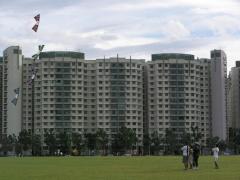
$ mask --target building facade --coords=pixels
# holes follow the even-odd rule
[[[2,90],[3,90],[2,86],[2,82],[3,78],[2,79],[3,74],[2,70],[3,64],[2,66],[3,62],[3,58],[1,56],[0,58],[0,111],[1,109],[0,114],[0,140],[2,137],[2,102],[3,98],[1,97],[3,97],[3,93]]]
[[[228,127],[231,129],[240,130],[240,61],[237,61],[236,63],[236,67],[233,67],[230,72],[229,74],[228,91]]]
[[[227,58],[225,52],[221,50],[214,50],[212,51],[211,52],[211,99],[212,108],[211,106],[212,116],[212,136],[217,136],[221,139],[226,140],[227,136],[227,84]]]
[[[133,129],[136,133],[138,138],[142,139],[143,129],[143,72],[144,60],[135,60],[116,57],[107,59],[85,60],[83,53],[75,52],[45,52],[40,54],[40,58],[36,63],[37,75],[34,84],[34,110],[32,106],[32,86],[25,86],[23,90],[23,128],[29,130],[33,127],[34,133],[42,135],[50,130],[57,132],[86,133],[96,133],[98,129],[102,129],[107,132],[110,138],[117,133],[120,128],[124,126]],[[23,65],[23,84],[26,84],[31,75],[31,60],[25,59]]]
[[[33,59],[31,58],[25,58],[23,59],[22,74],[22,119],[21,123],[22,129],[24,129],[28,131],[31,131],[32,129],[32,121],[33,121],[32,117],[33,113],[32,104],[32,86],[30,82],[29,84],[29,79],[30,81],[32,75],[32,71],[33,65],[32,67]]]
[[[2,75],[2,119],[1,128],[2,134],[18,134],[23,128],[43,137],[46,132],[53,131],[57,133],[64,132],[85,134],[86,133],[96,133],[98,129],[103,129],[111,139],[118,131],[123,126],[134,129],[141,145],[143,139],[143,135],[156,133],[164,138],[168,130],[173,131],[180,140],[183,134],[188,134],[192,136],[199,135],[202,144],[206,144],[207,137],[218,136],[222,139],[226,139],[226,83],[226,56],[224,52],[219,50],[211,51],[211,59],[196,59],[192,54],[178,54],[174,53],[152,54],[152,60],[147,62],[141,59],[129,59],[117,57],[92,60],[85,60],[84,54],[80,52],[60,51],[42,52],[34,64],[37,73],[33,83],[28,83],[32,76],[33,64],[33,59],[23,57],[20,47],[14,46],[6,49],[3,54]],[[16,107],[11,103],[16,88],[20,88],[20,93]]]
[[[184,133],[193,134],[201,134],[202,143],[206,143],[206,139],[210,136],[210,125],[211,121],[210,104],[209,97],[210,99],[210,90],[209,86],[210,80],[210,59],[194,59],[194,55],[184,54],[152,54],[152,61],[147,63],[148,85],[148,116],[147,121],[149,134],[156,132],[162,137],[164,137],[167,130],[171,130],[178,135],[179,140]]]
[[[21,131],[22,113],[21,90],[22,92],[22,61],[23,57],[21,48],[18,46],[13,46],[8,48],[3,52],[2,79],[2,99],[3,97],[2,104],[2,135],[8,135],[13,134],[17,135]],[[18,98],[16,106],[11,102],[14,98],[16,95],[15,90],[19,88],[20,93]]]

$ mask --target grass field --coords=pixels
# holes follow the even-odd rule
[[[22,158],[10,157],[4,157],[0,158],[0,180],[216,180],[240,180],[240,156],[220,157],[219,164],[221,168],[217,170],[213,168],[212,157],[200,157],[199,166],[200,164],[199,170],[190,170],[184,171],[180,156],[178,157],[40,157],[26,157]]]

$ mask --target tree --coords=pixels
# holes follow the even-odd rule
[[[152,133],[151,138],[151,142],[150,140],[151,145],[150,143],[151,151],[152,153],[150,154],[158,154],[159,153],[160,147],[160,138],[157,132],[156,131]]]
[[[218,143],[218,146],[220,150],[225,151],[225,150],[227,146],[226,142],[224,140],[220,140]]]
[[[171,130],[167,129],[166,131],[165,138],[165,154],[174,154],[178,149],[178,142],[177,135]]]
[[[126,143],[126,147],[127,149],[131,149],[131,154],[132,152],[134,144],[135,146],[138,140],[136,136],[135,130],[134,132],[133,129],[128,129],[127,127],[127,131],[128,137]]]
[[[236,152],[239,153],[239,151],[240,147],[239,149],[240,143],[240,133],[236,135],[234,139],[234,143],[236,144]]]
[[[198,142],[202,137],[202,135],[199,131],[198,126],[192,127],[194,126],[191,126],[192,134],[192,138],[193,136],[192,140],[195,142]]]
[[[72,142],[73,148],[77,150],[77,154],[79,154],[81,150],[82,144],[83,142],[82,135],[78,133],[73,133],[72,136]]]
[[[108,143],[109,139],[108,141],[108,136],[106,132],[102,129],[98,129],[97,133],[96,134],[96,144],[98,148],[98,149],[102,150],[102,155],[106,155],[106,150]]]
[[[233,149],[235,154],[239,154],[240,152],[240,129],[232,128],[230,128],[229,131],[229,139],[228,146],[232,149]]]
[[[125,127],[123,127],[119,129],[118,133],[114,136],[113,145],[113,151],[117,152],[118,153],[126,153],[128,149],[132,151],[133,146],[137,143],[137,139],[136,134],[132,129],[129,129]]]
[[[32,140],[31,135],[31,133],[26,130],[22,130],[19,134],[18,138],[18,142],[20,146],[21,150],[21,153],[23,153],[23,151],[26,151],[30,149],[31,147]]]
[[[71,146],[71,137],[68,133],[64,132],[61,132],[58,136],[58,140],[57,142],[59,143],[57,143],[59,147],[61,152],[63,152],[63,154],[70,154]]]
[[[150,138],[149,134],[144,134],[143,137],[143,154],[145,155],[149,154],[147,155],[150,155],[150,150],[151,140],[151,136]]]
[[[1,146],[0,151],[4,152],[3,153],[3,155],[7,155],[8,151],[15,151],[15,147],[17,143],[17,139],[15,135],[13,134],[13,135],[6,136],[8,135],[6,135],[2,136],[1,140],[0,141]]]
[[[48,147],[49,153],[50,155],[54,155],[54,151],[55,153],[57,149],[57,141],[55,135],[51,129],[49,132],[48,132],[44,135],[45,137],[44,141],[45,143]]]
[[[207,138],[206,143],[207,147],[211,149],[214,147],[215,147],[215,146],[219,141],[219,137],[216,136],[216,137]]]
[[[41,146],[42,148],[41,140],[41,136],[39,135],[33,134],[32,137],[32,155],[36,156],[37,154],[37,156],[41,155]]]
[[[85,135],[85,143],[88,149],[89,153],[90,156],[92,150],[93,152],[96,148],[96,134],[88,133],[86,134]]]
[[[182,133],[180,137],[181,141],[181,145],[185,145],[186,144],[190,145],[192,143],[192,139],[190,134],[185,132],[183,134]]]

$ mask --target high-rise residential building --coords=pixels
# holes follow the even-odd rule
[[[148,109],[148,116],[147,121],[149,134],[156,132],[161,136],[164,137],[167,130],[171,130],[178,135],[179,139],[185,133],[195,134],[200,133],[202,136],[202,143],[206,143],[206,139],[210,136],[210,125],[211,121],[210,104],[210,59],[195,59],[193,55],[187,54],[177,54],[171,53],[169,54],[166,53],[162,54],[152,54],[152,61],[147,62],[147,70],[148,80],[147,91],[148,101],[147,105]]]
[[[240,85],[240,61],[237,61],[236,63],[236,67],[231,68],[231,70],[229,74],[228,91],[228,127],[231,129],[240,130]]]
[[[96,96],[97,116],[96,115],[97,123],[97,128],[107,128],[107,132],[111,136],[117,133],[119,129],[124,126],[130,128],[134,130],[139,140],[141,141],[143,136],[143,81],[143,77],[144,67],[145,61],[137,59],[128,59],[116,57],[115,58],[103,59],[97,59],[95,63],[96,65],[96,88],[97,88],[96,92],[97,98]]]
[[[167,130],[172,130],[180,138],[185,133],[192,134],[201,134],[201,143],[206,144],[207,137],[218,136],[222,139],[226,139],[226,101],[226,54],[220,50],[211,50],[211,59],[196,59],[194,55],[188,54],[165,53],[152,55],[152,60],[147,62],[141,59],[129,59],[117,57],[92,60],[85,60],[84,54],[80,52],[62,51],[42,52],[39,59],[33,64],[33,59],[23,57],[20,47],[13,46],[6,49],[3,54],[1,86],[2,86],[2,117],[1,127],[2,134],[17,134],[24,129],[43,136],[45,132],[52,130],[56,132],[96,133],[98,129],[102,129],[112,138],[122,126],[133,129],[141,143],[144,133],[151,134],[155,132],[164,138]],[[21,89],[16,106],[11,102],[15,95],[14,89]],[[28,83],[32,76],[33,66],[37,73],[33,83]],[[237,103],[234,98],[227,104]],[[228,116],[237,117],[232,111]],[[234,90],[228,89],[233,94]]]
[[[2,134],[5,135],[13,134],[17,135],[21,130],[22,114],[21,89],[22,89],[22,61],[23,57],[21,48],[18,46],[12,46],[3,51],[2,79],[2,96],[3,94],[2,100],[3,98],[2,105]],[[15,97],[16,96],[16,92],[15,91],[19,89],[20,90],[16,106],[11,102]]]
[[[3,59],[4,58],[0,57],[0,140],[2,137],[2,102],[3,98],[2,100],[3,95],[2,92],[3,94],[2,89],[3,91],[2,84],[2,74],[3,76],[2,69]]]
[[[33,64],[33,59],[29,58],[25,58],[23,59],[22,72],[22,120],[21,125],[22,129],[24,129],[31,132],[32,128],[32,120],[33,122],[32,115],[33,115],[32,112],[32,85],[30,82],[32,74],[33,69],[32,62]]]
[[[225,52],[221,50],[212,50],[211,53],[211,101],[212,123],[212,136],[217,136],[221,139],[225,140],[227,137],[227,112],[226,114],[227,108],[227,58]]]
[[[98,129],[104,129],[110,137],[118,132],[119,128],[125,126],[134,130],[141,141],[143,130],[143,74],[144,60],[128,59],[118,57],[105,59],[89,60],[84,60],[84,54],[79,52],[44,52],[40,54],[40,58],[36,63],[37,75],[34,84],[34,108],[32,106],[32,86],[24,86],[23,91],[23,129],[29,129],[34,128],[34,133],[43,135],[46,131],[53,130],[56,132],[60,132],[64,131],[80,133],[96,133]],[[23,62],[23,84],[25,84],[30,77],[32,59],[25,59]],[[34,109],[34,118],[32,119],[32,110]]]

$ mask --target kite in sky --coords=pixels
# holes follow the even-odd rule
[[[34,26],[32,28],[33,31],[37,32],[39,26],[40,20],[40,14],[39,14],[34,17],[34,18],[36,22]]]
[[[28,85],[31,85],[33,80],[35,79],[37,72],[37,68],[36,70],[35,65],[34,63],[31,67],[31,77],[27,82]]]
[[[31,76],[29,80],[27,82],[28,85],[31,85],[36,76],[37,71],[36,68],[35,62],[39,57],[40,53],[43,51],[44,45],[39,45],[38,49],[38,53],[37,53],[32,56],[33,60],[33,63],[31,67]],[[34,17],[34,18],[36,22],[36,23],[32,28],[32,30],[36,32],[38,31],[38,27],[40,22],[40,14],[39,14]]]
[[[33,55],[32,57],[33,59],[33,63],[31,67],[31,78],[27,81],[28,85],[31,85],[36,76],[37,70],[35,66],[35,62],[38,58],[44,47],[44,45],[39,45],[38,49],[39,49],[38,53]]]
[[[16,88],[15,90],[14,88],[15,96],[14,98],[11,102],[16,106],[18,100],[20,89],[21,88]]]
[[[32,57],[34,61],[35,62],[38,58],[44,47],[44,45],[39,45],[38,49],[39,49],[38,53],[33,55]]]

